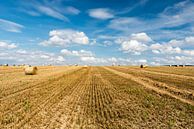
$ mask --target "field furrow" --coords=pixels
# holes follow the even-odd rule
[[[28,114],[32,111],[35,113],[47,103],[47,100],[49,103],[49,99],[52,99],[52,97],[57,96],[61,91],[61,83],[67,83],[67,85],[73,81],[77,80],[75,75],[83,71],[81,70],[68,75],[62,77],[67,81],[61,81],[64,79],[59,79],[55,81],[50,81],[50,83],[46,85],[44,85],[44,82],[41,88],[42,89],[36,89],[36,88],[29,91],[27,91],[21,94],[19,94],[12,98],[2,100],[3,105],[1,105],[2,112],[1,113],[1,123],[4,124],[9,125],[13,124],[15,126],[17,122],[27,116],[31,116]],[[41,107],[40,104],[43,103],[43,104]],[[74,77],[73,78],[73,79],[70,78]]]
[[[4,76],[1,83],[2,83],[0,95],[0,128],[27,129],[99,129],[122,129],[135,128],[174,128],[181,129],[194,127],[194,100],[191,88],[183,88],[176,85],[177,83],[172,84],[164,80],[160,81],[154,78],[160,78],[160,74],[149,73],[142,71],[134,72],[134,68],[130,71],[130,68],[116,67],[107,67],[90,66],[86,67],[66,67],[46,68],[42,67],[39,74],[31,76],[19,75],[17,70],[10,73],[10,78],[16,77],[14,80],[9,82]]]
[[[193,116],[194,110],[192,105],[182,102],[180,100],[170,97],[169,95],[161,94],[153,90],[148,89],[138,82],[137,82],[131,78],[127,78],[114,73],[113,71],[107,70],[100,68],[99,70],[102,74],[104,79],[111,83],[115,90],[117,94],[119,97],[118,93],[123,97],[115,100],[118,102],[113,105],[118,106],[118,110],[121,112],[119,120],[121,121],[121,120],[125,121],[125,125],[123,122],[124,127],[133,128],[144,128],[142,127],[151,128],[185,128],[189,128],[194,127],[193,122]],[[189,121],[187,120],[190,119]]]
[[[137,69],[124,67],[110,67],[116,70],[120,70],[120,71],[134,75],[140,77],[146,77],[152,79],[152,80],[161,82],[165,83],[169,85],[171,85],[180,89],[183,89],[194,93],[194,80],[192,78],[194,77],[186,77],[186,78],[183,76],[175,76],[167,74],[164,75],[164,74],[149,72],[145,72],[145,70],[139,69],[141,68]]]
[[[176,78],[165,76],[160,76],[152,74],[149,73],[149,74],[142,72],[142,70],[136,71],[130,68],[129,69],[125,68],[118,68],[110,67],[114,69],[114,70],[118,70],[120,71],[134,76],[137,77],[142,80],[148,83],[150,83],[154,86],[168,91],[174,94],[182,97],[186,99],[194,100],[194,89],[193,91],[194,84],[193,84],[194,82],[191,80],[189,80],[187,84],[187,80],[186,80],[183,78],[180,79],[175,77]],[[189,82],[190,81],[191,81],[191,83]],[[182,81],[183,80],[185,81]]]
[[[170,92],[164,89],[162,89],[158,87],[154,86],[154,83],[147,82],[138,77],[128,74],[127,74],[123,72],[118,71],[113,69],[111,69],[107,67],[104,69],[106,69],[118,75],[123,77],[128,78],[144,86],[149,89],[154,90],[154,91],[159,93],[160,94],[165,94],[170,96],[183,102],[186,103],[190,104],[194,106],[194,101],[180,97],[177,95],[173,94]]]

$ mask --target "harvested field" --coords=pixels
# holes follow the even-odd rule
[[[165,68],[158,67],[142,69],[135,67],[89,67],[73,66],[69,67],[65,66],[51,66],[47,67],[38,67],[38,71],[37,75],[27,76],[24,73],[23,69],[18,67],[0,67],[0,128],[27,129],[37,129],[41,128],[48,129],[58,128],[69,129],[75,129],[79,128],[88,129],[101,129],[108,128],[112,129],[145,128],[186,128],[190,129],[194,128],[194,73],[188,71],[187,69],[183,68],[177,72],[174,72],[173,68],[168,68],[168,72],[165,72]]]

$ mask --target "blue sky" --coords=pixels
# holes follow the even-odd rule
[[[105,65],[119,64],[122,65],[134,65],[145,64],[152,65],[175,64],[194,64],[194,1],[188,0],[171,0],[167,1],[151,0],[93,0],[84,0],[80,1],[76,0],[35,0],[31,1],[27,0],[0,0],[0,64],[8,63],[9,64],[24,64],[41,65],[45,64],[62,65],[72,64]]]

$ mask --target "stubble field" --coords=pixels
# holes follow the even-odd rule
[[[86,129],[102,129],[106,128],[115,129],[146,128],[176,128],[190,129],[194,128],[194,67],[176,67],[150,67],[143,69],[136,67],[126,67],[122,66],[106,67],[56,66],[51,66],[43,67],[38,67],[38,75],[24,75],[23,68],[15,67],[0,67],[0,129],[42,129],[40,128],[48,129],[60,128],[67,129],[75,129],[79,128]]]

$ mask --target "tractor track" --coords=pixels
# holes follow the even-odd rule
[[[153,90],[158,93],[161,94],[165,94],[181,101],[181,102],[189,104],[194,106],[194,101],[183,98],[177,95],[175,95],[166,90],[153,86],[153,84],[149,83],[145,81],[144,81],[138,77],[132,76],[134,75],[124,73],[117,70],[112,69],[107,67],[103,67],[107,70],[113,72],[113,73],[123,77],[126,78],[130,79],[136,82],[149,89]]]
[[[129,73],[131,74],[138,77],[139,78],[144,81],[148,83],[150,83],[156,87],[166,90],[174,94],[182,97],[186,99],[190,99],[190,100],[194,101],[194,91],[192,89],[188,89],[180,88],[174,85],[165,83],[165,82],[158,81],[147,76],[144,76],[144,74],[137,74],[137,75],[133,73]],[[117,69],[113,68],[113,69],[124,72],[124,73],[128,73],[126,71],[126,68]],[[130,70],[131,72],[131,69]]]

